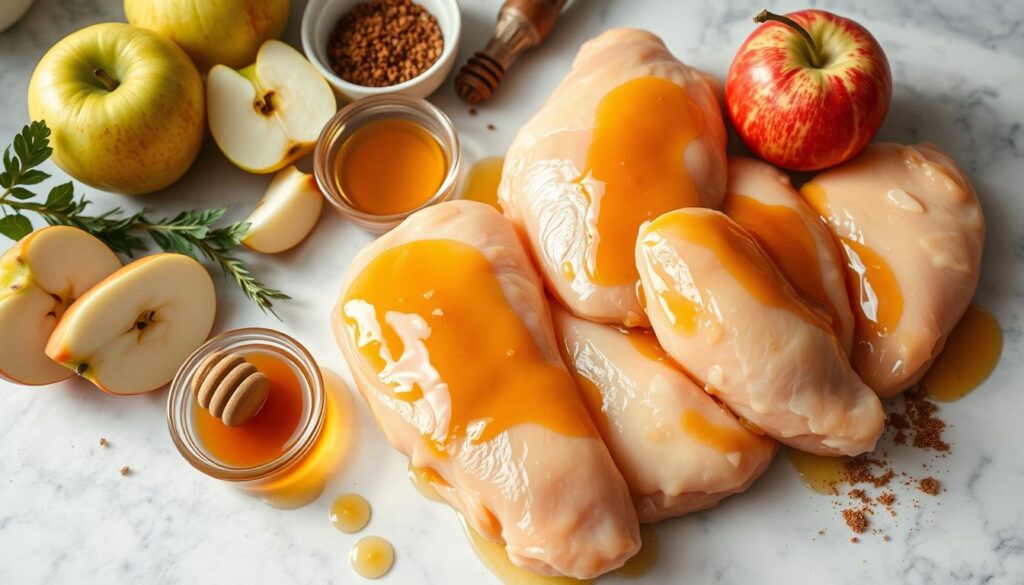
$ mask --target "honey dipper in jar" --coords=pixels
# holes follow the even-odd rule
[[[347,444],[347,410],[335,401],[346,393],[336,376],[323,374],[311,353],[296,340],[280,332],[261,328],[244,328],[225,332],[208,341],[187,359],[172,382],[168,405],[168,426],[176,447],[188,463],[203,473],[263,499],[268,505],[285,509],[301,507],[317,499]]]
[[[209,355],[199,368],[193,380],[193,390],[199,405],[228,426],[238,426],[250,420],[264,405],[269,394],[270,384],[268,377],[240,354],[224,352],[217,352]]]

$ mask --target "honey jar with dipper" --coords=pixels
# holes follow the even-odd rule
[[[296,508],[311,502],[322,492],[324,484],[349,442],[344,418],[351,413],[348,393],[338,377],[320,370],[312,356],[299,342],[284,334],[268,329],[250,328],[230,331],[208,341],[186,360],[172,383],[168,405],[168,425],[176,447],[191,465],[211,477],[232,483],[243,490],[263,498],[270,505],[281,508]]]

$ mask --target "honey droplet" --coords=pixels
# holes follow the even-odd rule
[[[949,402],[961,399],[985,381],[994,369],[1000,357],[1003,343],[1002,331],[996,318],[988,311],[975,305],[971,305],[949,336],[944,348],[922,380],[921,385],[928,395],[938,401]]]
[[[335,499],[331,508],[330,519],[335,528],[346,533],[355,533],[361,530],[368,524],[371,513],[370,505],[364,497],[352,493],[339,496]]]
[[[832,495],[838,494],[838,485],[845,479],[845,467],[849,457],[831,457],[812,454],[792,449],[786,449],[787,457],[797,470],[805,486],[818,493]]]
[[[612,572],[622,577],[635,578],[641,577],[647,574],[656,561],[658,557],[659,548],[657,536],[653,526],[648,524],[641,524],[640,529],[641,543],[642,543],[640,551],[632,557],[620,568]]]
[[[378,536],[367,536],[358,541],[351,551],[350,556],[350,562],[356,573],[367,579],[377,579],[388,573],[394,563],[394,549],[388,541]]]

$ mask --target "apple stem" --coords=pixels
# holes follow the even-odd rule
[[[797,31],[803,38],[809,47],[811,65],[816,68],[820,68],[823,63],[819,50],[813,38],[805,28],[792,19],[786,16],[775,14],[767,10],[763,10],[754,17],[754,22],[760,24],[769,21],[779,22]]]
[[[93,71],[94,76],[100,81],[108,92],[112,92],[118,88],[119,83],[102,68],[95,68]]]

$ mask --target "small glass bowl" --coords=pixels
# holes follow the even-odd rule
[[[326,124],[317,141],[314,156],[314,172],[319,188],[329,202],[344,216],[365,229],[378,234],[388,231],[417,211],[452,198],[456,190],[461,164],[461,148],[458,136],[450,119],[438,108],[424,99],[396,94],[388,94],[363,98],[344,107]],[[396,214],[380,215],[367,212],[356,207],[345,197],[334,175],[337,157],[342,146],[352,133],[370,122],[385,119],[400,119],[416,123],[436,139],[446,157],[447,169],[444,179],[433,196],[416,208]]]
[[[226,332],[209,340],[189,357],[179,370],[171,384],[168,401],[167,420],[173,442],[188,463],[210,477],[231,483],[245,491],[262,497],[267,503],[280,508],[292,508],[304,505],[319,496],[330,467],[333,450],[323,444],[331,440],[323,430],[334,425],[333,402],[314,358],[299,342],[280,332],[259,328],[244,328]],[[281,454],[272,460],[253,467],[233,467],[218,460],[204,448],[194,429],[195,400],[192,390],[192,380],[203,360],[213,352],[270,353],[290,366],[297,376],[303,395],[303,420]]]

